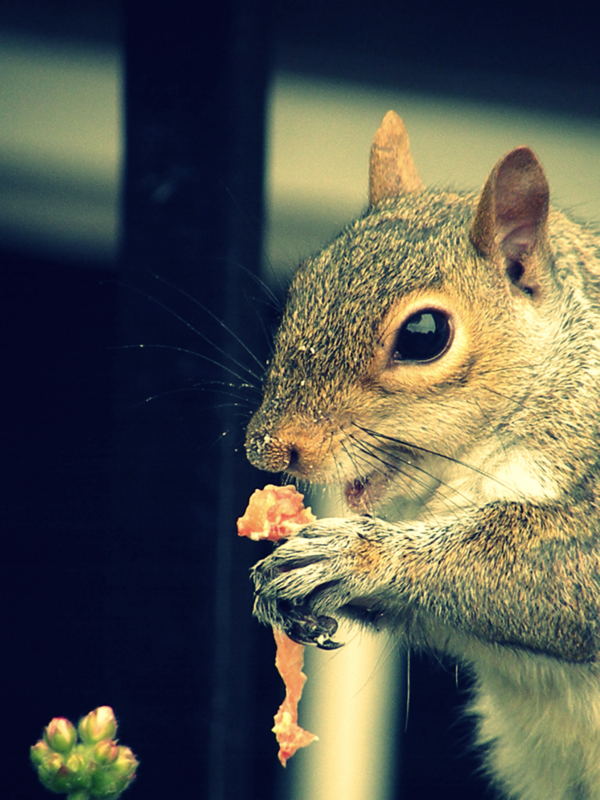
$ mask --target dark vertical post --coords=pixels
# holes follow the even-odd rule
[[[123,721],[123,737],[139,754],[142,763],[135,792],[142,798],[192,797],[216,800],[271,797],[276,758],[269,732],[276,695],[271,698],[273,650],[268,634],[252,620],[248,567],[262,553],[235,536],[235,520],[260,477],[246,465],[241,442],[245,418],[258,398],[248,394],[247,384],[258,385],[261,371],[252,354],[264,346],[254,301],[260,259],[266,50],[266,0],[234,0],[203,6],[177,1],[159,4],[131,2],[126,5],[126,143],[120,313],[120,344],[144,344],[144,348],[122,350],[118,360],[118,459],[108,591],[107,635],[110,697]]]

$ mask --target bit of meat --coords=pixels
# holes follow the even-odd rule
[[[316,519],[311,510],[303,506],[303,495],[292,486],[277,487],[273,485],[267,485],[261,490],[256,490],[252,495],[244,515],[237,520],[238,535],[255,540],[266,539],[276,541],[293,536],[303,527]],[[319,737],[298,726],[298,705],[306,678],[302,671],[304,656],[304,646],[293,641],[281,630],[273,628],[276,647],[275,665],[285,685],[285,697],[274,717],[273,731],[279,746],[278,759],[284,767],[287,761],[299,748],[307,746]]]
[[[285,697],[274,717],[274,726],[271,730],[275,733],[279,748],[278,757],[281,764],[286,767],[287,759],[294,755],[297,750],[310,744],[319,738],[315,735],[304,729],[297,724],[298,714],[298,704],[301,697],[306,676],[302,671],[304,656],[304,646],[293,641],[282,631],[278,629],[273,629],[276,646],[276,655],[275,664],[284,683],[286,691]]]
[[[273,541],[291,537],[303,527],[316,520],[309,507],[303,507],[303,495],[297,491],[293,485],[279,487],[272,485],[267,485],[262,489],[255,490],[249,499],[249,503],[244,515],[237,520],[238,535],[247,537],[255,541],[265,539]]]

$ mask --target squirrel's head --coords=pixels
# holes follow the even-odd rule
[[[370,205],[365,215],[347,227],[328,248],[302,264],[293,280],[265,383],[263,403],[248,425],[246,448],[251,463],[270,472],[286,472],[311,482],[339,484],[353,508],[364,509],[393,493],[423,498],[440,476],[428,468],[428,458],[441,451],[449,461],[480,442],[517,412],[514,390],[543,351],[556,284],[547,237],[548,185],[536,156],[526,146],[513,150],[495,165],[480,195],[424,190],[412,160],[405,127],[395,112],[388,112],[374,138],[370,163]]]

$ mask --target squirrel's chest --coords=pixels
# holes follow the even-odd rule
[[[600,798],[600,671],[596,665],[580,665],[561,663],[542,656],[517,653],[496,656],[487,654],[473,661],[476,677],[476,685],[471,710],[478,718],[478,741],[488,749],[488,763],[491,770],[515,796],[534,800],[552,798],[563,800],[590,800]]]
[[[551,464],[547,463],[544,453],[524,446],[499,446],[495,443],[472,450],[466,457],[464,461],[450,467],[439,496],[435,495],[427,505],[427,512],[441,513],[448,508],[447,491],[452,490],[454,508],[461,504],[472,506],[479,506],[501,500],[511,501],[552,502],[560,498],[561,490],[557,484]]]

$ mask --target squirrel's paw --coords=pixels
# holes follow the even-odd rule
[[[262,622],[281,628],[293,639],[303,644],[314,644],[327,650],[340,645],[331,638],[338,627],[334,615],[344,614],[372,621],[378,616],[376,597],[382,542],[373,529],[373,521],[367,518],[353,519],[338,519],[330,518],[313,523],[279,546],[270,555],[256,564],[251,572],[255,587],[255,600],[254,613]]]

